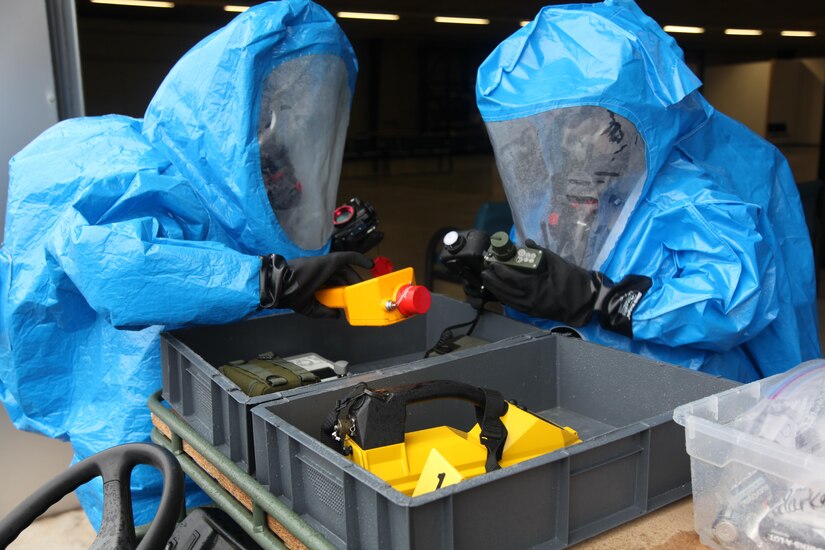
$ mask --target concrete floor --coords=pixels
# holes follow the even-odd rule
[[[453,160],[452,168],[448,170],[445,163],[440,166],[438,159],[423,159],[412,161],[396,161],[389,165],[375,167],[370,163],[352,162],[345,164],[339,195],[341,202],[356,195],[373,203],[379,216],[381,229],[387,234],[378,249],[379,254],[389,257],[397,268],[412,266],[422,278],[426,245],[429,238],[440,227],[449,225],[467,228],[471,227],[478,207],[485,201],[499,201],[505,199],[492,157],[461,157]],[[44,548],[59,548],[67,550],[86,550],[96,535],[81,510],[75,510],[40,519],[25,531],[9,548],[13,550],[38,550]],[[439,285],[435,290],[455,295],[456,287],[449,285]],[[644,548],[650,546],[640,541],[636,544],[628,540],[626,548]],[[675,503],[669,513],[678,514],[685,504]],[[819,301],[820,320],[825,312],[825,299]],[[688,522],[686,529],[690,528],[689,516],[680,514],[681,522]],[[583,547],[596,549],[602,546],[585,543]]]

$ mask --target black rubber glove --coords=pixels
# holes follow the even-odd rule
[[[479,310],[483,308],[485,302],[495,299],[488,293],[484,291],[481,280],[481,273],[484,267],[483,253],[490,247],[490,236],[482,230],[471,229],[463,231],[456,231],[445,234],[455,233],[457,237],[452,244],[444,246],[439,256],[439,261],[449,270],[460,277],[467,302],[471,304],[475,309]]]
[[[355,252],[335,252],[326,255],[311,257],[296,258],[287,262],[282,256],[274,254],[261,258],[260,284],[260,303],[262,308],[287,308],[310,317],[323,318],[336,318],[340,316],[340,310],[326,307],[315,299],[314,293],[324,287],[356,284],[362,280],[350,265],[371,268],[374,263],[362,254]]]
[[[617,284],[600,272],[590,271],[575,265],[543,247],[544,269],[528,272],[495,262],[482,272],[482,280],[485,290],[489,291],[502,303],[528,315],[550,319],[576,327],[584,326],[590,321],[594,313],[598,314],[601,326],[632,338],[632,313],[653,282],[646,276],[628,275]],[[533,240],[527,240],[525,244],[531,248],[540,248]]]

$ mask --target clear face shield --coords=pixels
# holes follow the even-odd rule
[[[262,177],[270,204],[281,227],[294,244],[308,250],[317,250],[327,243],[332,231],[332,217],[336,200],[351,99],[347,70],[343,61],[335,55],[308,55],[285,62],[273,70],[268,76],[263,86],[258,131]]]
[[[532,239],[575,264],[588,269],[595,269],[605,260],[639,198],[646,178],[645,145],[633,124],[626,119],[601,107],[582,106],[557,109],[518,119],[487,124],[498,167],[513,215],[518,240]]]

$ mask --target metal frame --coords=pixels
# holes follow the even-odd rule
[[[156,428],[151,435],[153,442],[168,449],[174,453],[187,475],[221,508],[225,511],[259,544],[266,549],[286,549],[284,544],[267,526],[266,515],[270,516],[278,522],[298,540],[310,549],[334,549],[335,547],[285,504],[272,494],[194,431],[189,425],[161,403],[161,393],[159,390],[149,398],[148,404],[152,413],[170,429],[173,438],[168,438]],[[222,474],[250,498],[254,509],[250,512],[215,480],[195,463],[183,450],[184,441],[200,454]]]
[[[59,120],[76,117],[84,116],[85,112],[80,57],[77,19],[74,0],[46,0],[45,4],[49,29],[49,35],[52,57],[52,64],[57,98],[58,116]]]

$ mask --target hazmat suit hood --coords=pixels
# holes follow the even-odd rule
[[[477,83],[478,106],[487,125],[514,218],[516,234],[522,241],[529,237],[578,265],[591,269],[604,263],[638,201],[642,198],[651,176],[659,170],[678,139],[705,120],[711,108],[706,102],[684,99],[702,84],[685,65],[677,43],[629,1],[608,1],[600,4],[546,7],[534,19],[499,46],[479,68]],[[535,209],[537,202],[546,205],[544,211]]]
[[[0,397],[16,427],[72,442],[75,462],[121,443],[149,440],[151,424],[147,398],[162,387],[160,333],[182,326],[234,323],[260,312],[261,254],[280,254],[288,259],[326,253],[357,64],[350,44],[330,14],[309,0],[283,0],[258,4],[200,42],[175,65],[154,96],[143,119],[114,115],[68,119],[47,130],[12,158],[4,242],[0,254]],[[138,468],[132,476],[133,512],[138,526],[151,521],[161,490],[160,476],[151,469]],[[101,521],[103,489],[99,478],[77,489],[78,497],[94,527]],[[204,496],[189,492],[188,507],[204,502]]]
[[[168,74],[148,107],[144,120],[144,133],[152,145],[164,153],[209,203],[217,221],[252,253],[265,254],[277,249],[287,259],[313,250],[326,249],[329,239],[357,66],[352,46],[332,17],[320,6],[307,1],[287,1],[252,7],[226,27],[213,34],[187,53]]]
[[[521,243],[530,238],[572,263],[619,281],[630,275],[649,277],[653,284],[633,312],[632,338],[612,332],[594,320],[579,330],[585,338],[652,358],[746,382],[781,372],[819,355],[812,251],[798,193],[786,160],[775,147],[712,107],[699,93],[700,80],[690,71],[676,42],[630,0],[607,0],[601,3],[547,6],[533,20],[499,44],[478,69],[476,92],[478,108],[485,121],[514,221],[513,238]],[[509,314],[550,330],[560,323],[507,310]]]

